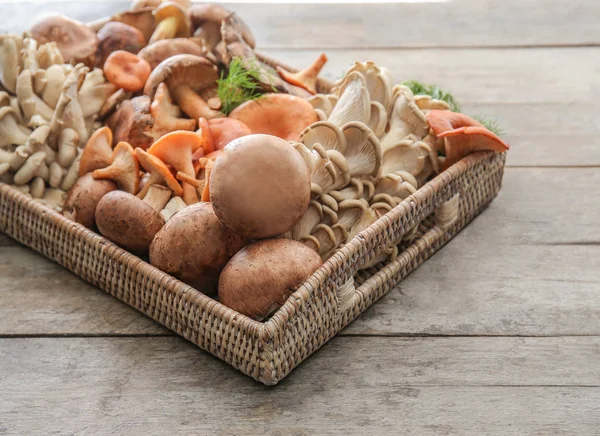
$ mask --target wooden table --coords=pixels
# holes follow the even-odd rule
[[[371,59],[390,68],[399,79],[417,78],[452,91],[467,113],[496,117],[511,145],[502,193],[491,207],[448,245],[276,387],[267,389],[51,262],[5,237],[0,235],[0,434],[86,434],[327,435],[420,434],[451,435],[600,435],[600,122],[598,115],[600,91],[600,4],[595,0],[454,0],[446,2],[360,5],[232,5],[255,31],[259,46],[268,54],[302,67],[323,50],[331,57],[324,75],[338,79],[350,61]],[[127,2],[1,3],[0,29],[16,31],[47,11],[58,11],[89,21],[125,7]]]

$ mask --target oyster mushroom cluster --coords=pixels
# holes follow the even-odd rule
[[[302,242],[315,250],[326,260],[334,251],[413,193],[444,166],[444,159],[454,162],[466,154],[459,140],[445,150],[446,158],[438,156],[445,146],[443,128],[444,120],[465,121],[466,116],[452,113],[446,101],[433,99],[426,95],[414,95],[408,87],[401,85],[394,86],[389,72],[369,61],[356,63],[333,88],[330,94],[316,94],[308,99],[320,119],[305,129],[295,146],[309,166],[311,173],[311,203],[306,213],[294,227],[283,236]],[[397,247],[391,247],[384,253],[363,267],[369,267],[389,256],[393,259],[397,254]],[[407,232],[405,239],[413,238],[416,227]],[[505,150],[501,141],[494,146],[500,151]]]
[[[66,193],[77,180],[79,161],[84,146],[90,133],[97,124],[97,117],[108,98],[117,88],[105,80],[102,71],[98,69],[90,70],[82,64],[72,65],[64,63],[63,55],[55,42],[39,43],[33,38],[14,35],[0,35],[0,82],[3,89],[0,93],[0,180],[11,185],[59,211],[62,207]]]

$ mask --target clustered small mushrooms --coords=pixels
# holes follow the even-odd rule
[[[116,88],[105,80],[101,70],[95,69],[91,71],[81,63],[76,65],[65,64],[63,58],[80,60],[86,56],[80,45],[79,37],[67,19],[64,27],[58,27],[67,33],[58,45],[55,41],[40,44],[33,38],[14,35],[0,35],[0,82],[3,89],[0,93],[0,181],[11,184],[21,191],[61,212],[66,193],[76,182],[82,149],[91,131],[96,126],[99,111]],[[44,32],[52,33],[57,23],[50,21],[47,27],[34,26],[31,33],[45,41]]]
[[[340,247],[415,192],[435,174],[451,166],[467,154],[479,150],[505,151],[509,147],[479,122],[452,110],[445,101],[426,95],[415,95],[408,86],[394,85],[389,72],[371,62],[357,62],[331,90],[325,90],[317,79],[328,58],[323,53],[303,71],[267,65],[254,51],[255,40],[248,26],[235,14],[217,4],[193,5],[187,0],[135,0],[129,10],[88,25],[60,16],[48,17],[33,25],[24,37],[0,34],[0,179],[135,254],[146,258],[155,266],[219,300],[233,309],[260,322],[272,315],[315,270]],[[398,246],[390,246],[363,268],[398,255]],[[416,226],[403,236],[408,240],[416,234]]]

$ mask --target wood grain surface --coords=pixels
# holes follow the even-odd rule
[[[594,0],[453,0],[388,4],[231,4],[253,29],[264,52],[293,65],[305,66],[322,50],[331,58],[323,73],[330,78],[340,77],[350,61],[370,59],[390,68],[398,80],[417,79],[438,84],[453,93],[467,113],[497,118],[511,147],[503,189],[493,204],[455,239],[273,389],[258,384],[39,255],[0,234],[0,435],[92,434],[309,435],[600,435],[600,139],[600,86],[600,3]],[[43,15],[58,11],[86,22],[128,7],[125,1],[80,1],[22,2],[0,2],[0,30],[18,32]]]

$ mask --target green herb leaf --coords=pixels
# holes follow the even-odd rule
[[[423,83],[413,80],[406,80],[402,84],[410,88],[412,92],[416,95],[428,95],[435,99],[445,101],[449,105],[451,110],[455,112],[460,112],[460,106],[451,94],[442,90],[436,85],[423,84]]]
[[[502,135],[503,131],[497,120],[496,120],[492,118],[487,118],[480,116],[473,116],[472,118],[476,120],[482,124],[489,130],[491,131],[498,136]]]
[[[227,76],[222,71],[220,79],[217,80],[217,94],[222,104],[222,111],[227,115],[238,106],[247,101],[258,98],[260,95],[259,91],[260,71],[252,66],[248,67],[242,58],[237,57],[232,59]]]

